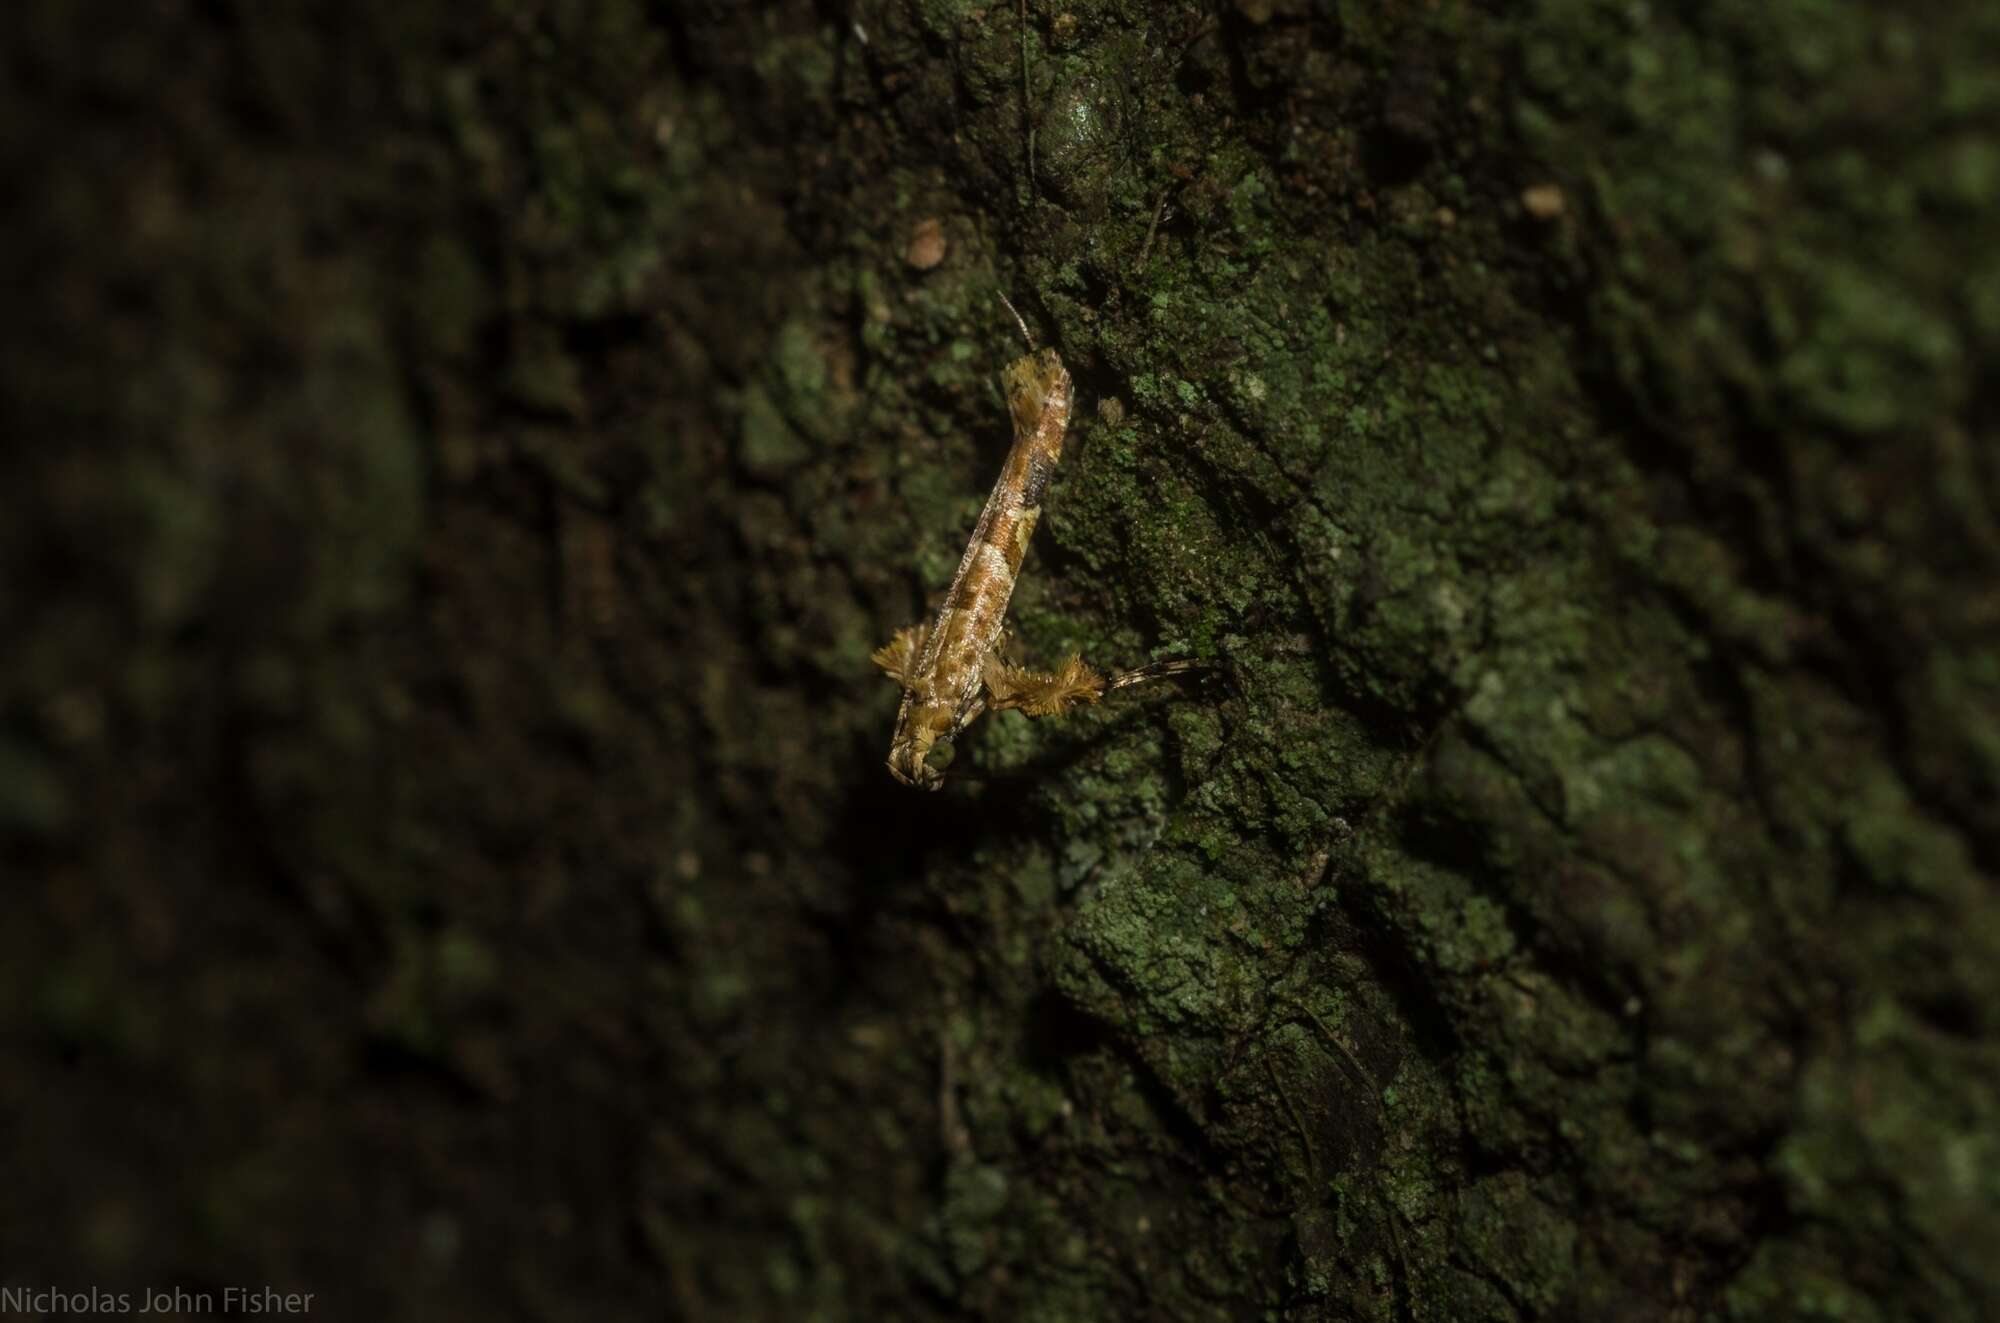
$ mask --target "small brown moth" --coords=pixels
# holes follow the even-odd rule
[[[943,783],[942,773],[925,761],[935,745],[953,740],[984,711],[1014,709],[1032,717],[1060,714],[1081,703],[1094,703],[1109,690],[1196,666],[1194,662],[1171,662],[1106,677],[1074,654],[1052,672],[1033,672],[1004,661],[997,650],[1011,596],[1051,477],[1060,458],[1073,402],[1072,380],[1054,349],[1036,350],[1023,318],[1002,295],[1029,346],[1029,353],[1009,363],[1002,375],[1015,439],[934,622],[907,626],[873,654],[873,661],[904,689],[888,761],[889,772],[905,784],[935,790]]]

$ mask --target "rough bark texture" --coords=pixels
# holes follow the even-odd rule
[[[15,3],[0,97],[9,222],[0,827],[8,874],[0,936],[0,1285],[136,1291],[272,1283],[337,1318],[1978,1319],[2000,1305],[2000,131],[2000,6],[1779,0],[1739,5],[882,0],[211,3]],[[1024,658],[1213,659],[1207,683],[1122,696],[1068,722],[984,721],[938,797],[897,787],[882,768],[896,697],[867,654],[935,603],[1009,438],[997,373],[1019,349],[1004,290],[1077,375],[1080,417],[1015,601]]]

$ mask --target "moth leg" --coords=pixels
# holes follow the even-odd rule
[[[947,738],[954,741],[975,721],[989,709],[989,698],[983,694],[976,697],[965,711],[957,717]]]
[[[1096,703],[1107,689],[1107,678],[1074,654],[1052,672],[1036,672],[1007,662],[996,653],[987,656],[982,673],[990,710],[1017,710],[1030,717],[1060,715],[1078,705]]]
[[[1155,663],[1115,673],[1108,678],[1104,687],[1107,691],[1114,690],[1149,681],[1208,668],[1212,663],[1197,659],[1174,659]]]
[[[871,660],[901,687],[908,688],[910,671],[919,657],[928,633],[929,625],[920,621],[897,632],[890,641],[871,654]]]
[[[1058,715],[1078,705],[1097,702],[1106,692],[1207,668],[1211,663],[1194,659],[1169,660],[1105,675],[1073,655],[1052,672],[1038,672],[1007,662],[997,650],[987,657],[981,674],[988,696],[987,706],[993,710],[1018,710],[1031,717]]]

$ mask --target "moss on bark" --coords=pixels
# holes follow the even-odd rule
[[[411,0],[284,17],[257,6],[23,6],[0,137],[15,189],[16,344],[0,368],[24,438],[7,458],[0,824],[17,877],[0,945],[10,1185],[0,1235],[26,1284],[121,1289],[262,1280],[361,1315],[652,1313],[691,1318],[1977,1319],[1994,1309],[2000,1216],[2000,522],[1991,371],[2000,345],[2000,21],[1971,5],[1766,4],[1745,15],[1566,0],[1523,6],[860,0],[851,6],[524,0],[487,11]],[[866,657],[944,584],[1007,440],[997,370],[1016,348],[1003,290],[1075,372],[1082,404],[1013,615],[1027,656],[1213,661],[1209,683],[1122,698],[1062,724],[993,717],[965,741],[943,796],[907,794],[881,768],[895,698]]]

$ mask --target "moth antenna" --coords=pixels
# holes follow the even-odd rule
[[[1035,350],[1035,344],[1024,319],[1003,291],[998,293],[1000,299],[1014,318],[1031,352]]]

